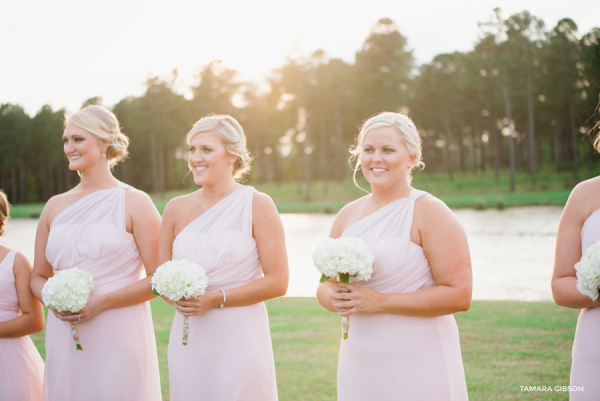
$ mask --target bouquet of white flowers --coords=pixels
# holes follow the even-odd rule
[[[587,249],[579,262],[575,264],[577,280],[577,288],[580,293],[589,297],[595,302],[599,297],[600,277],[600,240],[596,243],[588,248]]]
[[[330,278],[336,277],[338,281],[349,283],[350,277],[354,277],[356,281],[361,281],[370,279],[373,269],[374,256],[371,250],[365,242],[361,238],[343,237],[336,239],[329,238],[319,243],[313,255],[313,261],[318,270],[322,273],[320,281],[323,282]],[[342,316],[342,324],[343,338],[348,339],[349,323],[349,316]]]
[[[67,311],[75,313],[79,312],[85,307],[91,291],[94,287],[93,278],[90,274],[78,268],[74,267],[73,268],[58,272],[46,282],[42,290],[42,298],[45,305],[53,308],[60,312]],[[71,333],[75,341],[77,350],[82,350],[77,329],[75,323],[71,323]]]
[[[152,293],[156,295],[164,296],[171,300],[176,302],[184,299],[195,298],[204,294],[207,287],[209,279],[203,268],[196,264],[187,260],[177,260],[175,261],[168,261],[158,267],[152,278]],[[188,343],[189,325],[188,316],[183,315],[184,322],[182,343],[185,347]]]

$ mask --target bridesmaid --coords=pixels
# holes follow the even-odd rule
[[[597,340],[600,332],[600,300],[593,301],[587,296],[581,294],[576,287],[577,282],[576,271],[574,265],[579,262],[588,247],[600,241],[600,176],[580,183],[573,190],[564,209],[558,228],[552,284],[553,298],[558,305],[575,309],[581,309],[576,329],[572,353],[572,361],[570,383],[570,387],[583,386],[583,391],[571,391],[569,400],[576,401],[597,400],[600,396],[600,345]],[[594,146],[600,153],[600,134],[594,142]]]
[[[35,299],[29,287],[32,266],[23,254],[0,245],[0,400],[11,401],[41,401],[44,363],[33,343],[28,335],[42,331],[44,327],[44,317],[42,304]],[[4,235],[6,223],[9,217],[9,205],[5,193],[0,189],[0,236]]]
[[[150,199],[146,194],[116,180],[110,169],[127,154],[128,138],[120,132],[119,124],[113,113],[99,106],[89,106],[70,116],[66,116],[64,135],[64,151],[69,160],[69,169],[78,171],[82,181],[73,189],[50,199],[42,212],[36,235],[35,258],[31,287],[36,297],[42,301],[41,293],[44,283],[57,272],[77,266],[93,276],[95,286],[85,307],[80,313],[60,313],[53,309],[48,315],[46,334],[46,364],[43,393],[43,400],[161,400],[161,392],[155,339],[149,301],[153,296],[150,289],[150,277],[156,269],[160,216]],[[70,331],[71,322],[76,322],[83,350],[76,350]]]
[[[375,253],[374,272],[369,281],[349,285],[329,280],[319,285],[317,292],[318,301],[327,310],[351,316],[349,338],[341,341],[338,365],[338,400],[468,400],[457,326],[452,314],[470,309],[472,282],[470,256],[465,232],[453,214],[443,202],[427,193],[411,187],[411,171],[421,165],[421,140],[413,122],[403,114],[387,112],[376,115],[364,123],[351,153],[358,158],[355,169],[361,168],[372,189],[371,193],[345,206],[335,219],[330,234],[331,238],[356,237],[363,239]]]
[[[201,400],[276,400],[278,396],[267,310],[263,301],[285,295],[288,283],[288,267],[283,227],[275,206],[270,197],[236,181],[249,171],[251,157],[246,147],[246,138],[242,128],[234,118],[224,115],[216,115],[203,118],[196,122],[186,138],[189,145],[188,163],[196,184],[203,187],[188,195],[175,198],[168,203],[163,214],[160,237],[159,264],[169,260],[187,259],[202,266],[209,276],[209,285],[205,294],[197,298],[175,303],[176,311],[169,342],[168,355],[171,401]],[[189,342],[187,346],[182,345],[183,315],[189,316]]]

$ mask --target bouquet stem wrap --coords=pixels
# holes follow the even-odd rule
[[[207,287],[209,279],[202,267],[188,260],[177,260],[173,261],[167,261],[157,268],[152,278],[152,292],[153,294],[165,297],[174,302],[196,298],[204,294]],[[182,345],[187,347],[189,332],[189,317],[183,314],[183,326]]]
[[[320,281],[322,283],[335,277],[338,282],[349,283],[351,277],[357,282],[370,279],[373,269],[374,256],[368,245],[361,238],[345,237],[335,239],[329,238],[319,243],[313,255],[313,261],[318,270],[322,274]],[[349,316],[341,316],[343,339],[348,339],[349,325]]]
[[[48,279],[42,289],[42,298],[45,305],[53,308],[59,312],[68,311],[74,313],[79,313],[85,306],[89,298],[91,291],[94,287],[93,278],[91,274],[76,267],[56,272],[54,276]],[[75,322],[70,323],[72,336],[74,340],[77,350],[83,350],[80,341],[78,330]]]
[[[71,323],[71,333],[75,342],[77,351],[78,350],[83,350],[82,345],[81,347],[78,331],[75,323]]]
[[[187,346],[188,345],[189,325],[189,317],[185,315],[183,317],[183,331],[182,344],[183,346]]]
[[[349,325],[349,316],[342,316],[342,325],[343,339],[346,340],[348,339]]]
[[[341,316],[342,327],[343,339],[346,340],[348,339],[349,328],[350,326],[349,320],[349,316]],[[348,275],[341,274],[338,274],[337,279],[338,283],[340,281],[348,283],[349,279]]]

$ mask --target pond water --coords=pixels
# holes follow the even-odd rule
[[[465,229],[468,237],[472,259],[474,283],[473,298],[477,300],[518,300],[525,301],[552,300],[550,282],[554,257],[555,240],[562,207],[533,207],[513,208],[501,211],[491,209],[482,211],[463,209],[453,211]],[[319,241],[327,237],[335,215],[321,214],[282,214],[290,266],[290,283],[287,296],[314,296],[320,275],[312,263],[312,253]],[[21,251],[33,261],[35,235],[37,224],[37,219],[17,219],[10,221],[8,233],[0,239],[1,244]]]

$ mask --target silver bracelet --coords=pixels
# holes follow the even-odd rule
[[[223,304],[222,302],[219,306],[219,309],[222,309],[224,306],[225,301],[226,303],[226,296],[224,290],[218,290],[222,293],[223,299]]]

